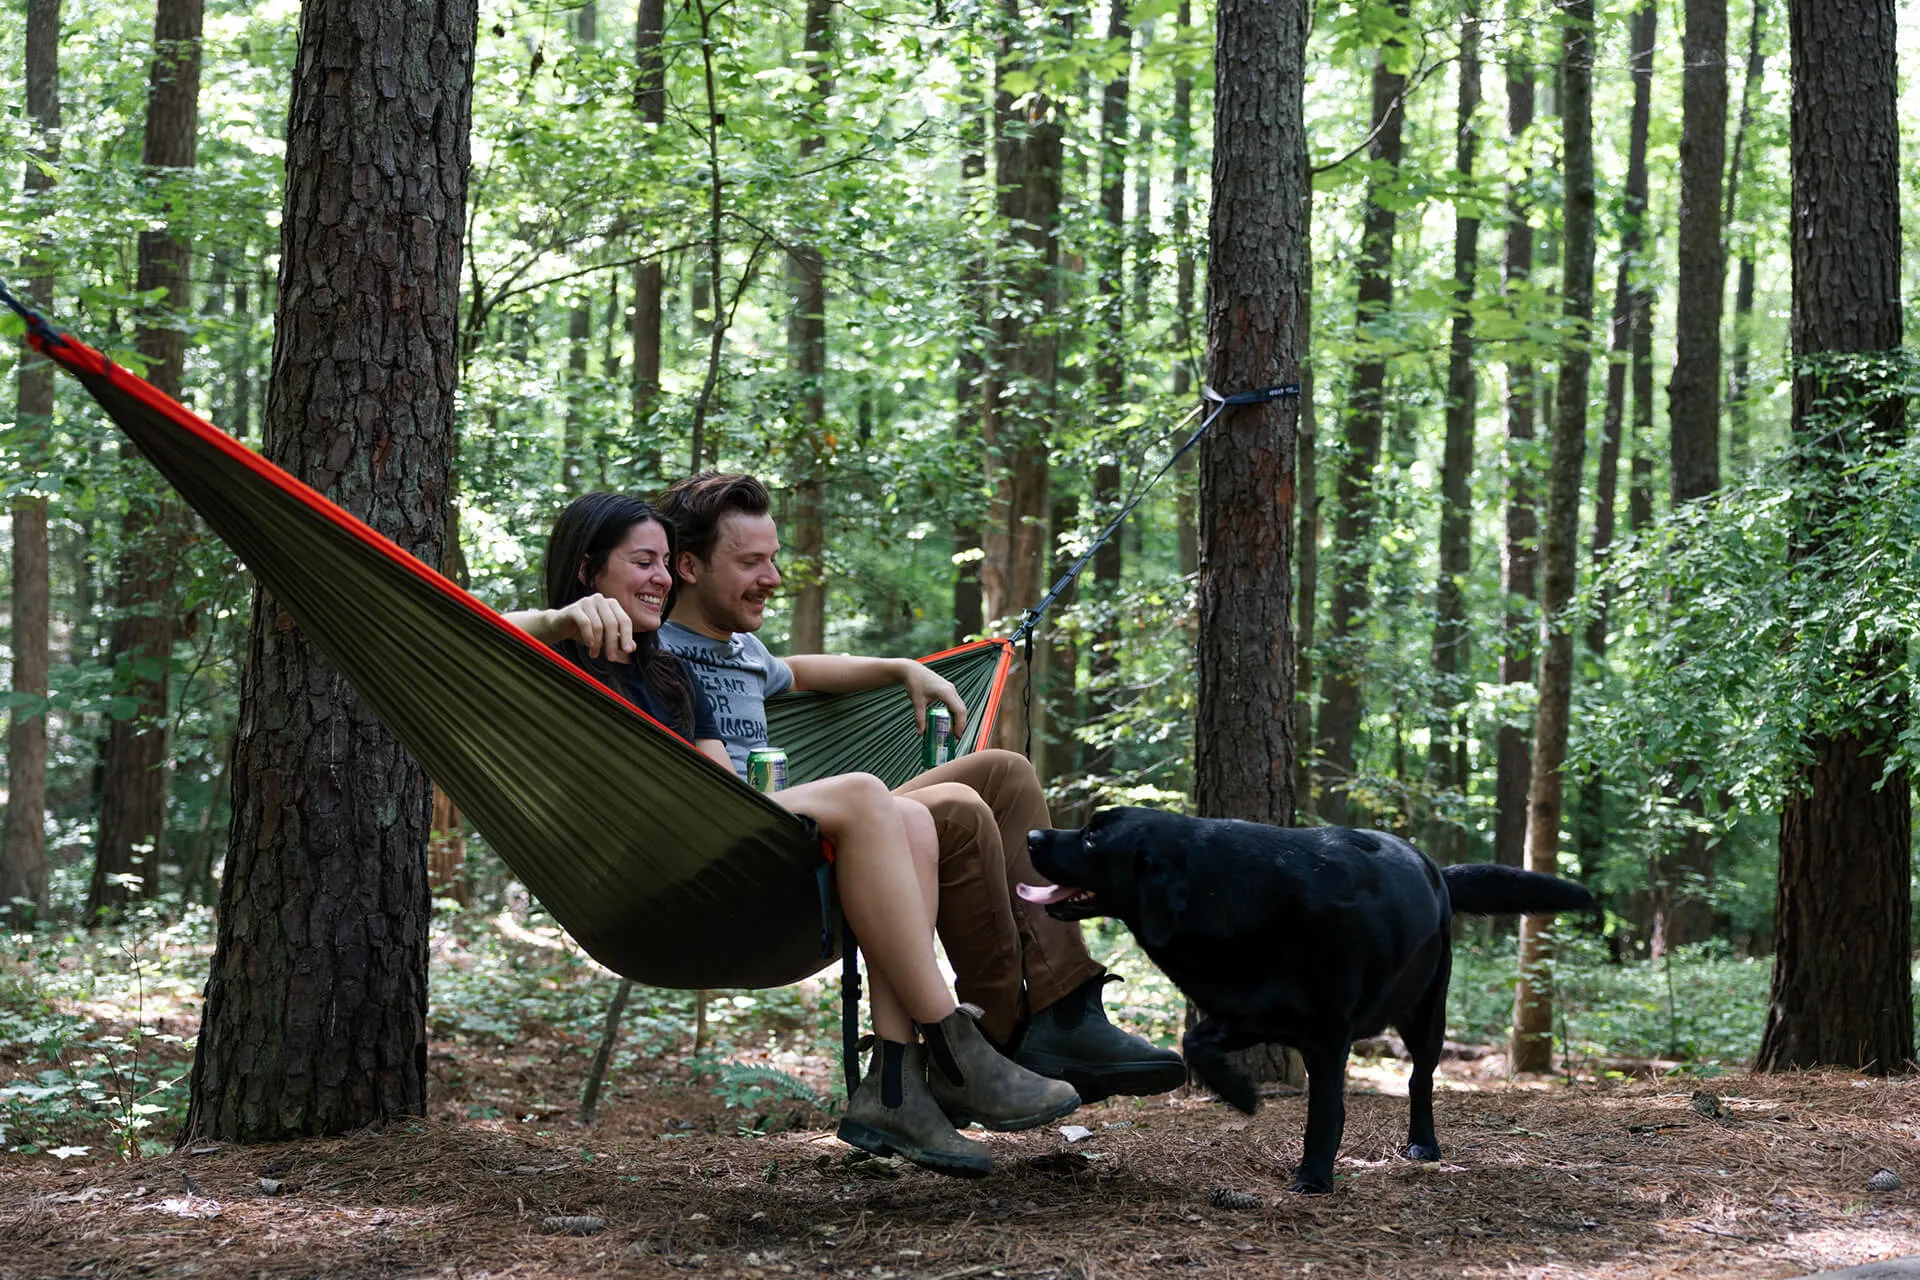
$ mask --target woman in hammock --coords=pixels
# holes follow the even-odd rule
[[[798,785],[771,797],[790,810],[811,817],[835,848],[839,898],[869,963],[876,1058],[839,1124],[842,1140],[880,1154],[896,1153],[937,1172],[980,1177],[992,1168],[985,1145],[960,1136],[954,1125],[975,1122],[999,1131],[1032,1128],[1074,1110],[1080,1099],[1070,1084],[1037,1076],[998,1053],[956,1001],[935,964],[933,942],[938,893],[936,836],[927,808],[908,797],[896,797],[872,774],[847,774]],[[673,533],[654,507],[625,495],[594,493],[579,498],[562,512],[548,540],[544,578],[547,609],[507,613],[506,617],[681,734],[731,775],[733,769],[703,692],[681,660],[659,647],[656,633],[672,604]]]

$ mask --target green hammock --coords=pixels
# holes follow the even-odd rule
[[[35,317],[27,342],[76,376],[124,432],[286,608],[546,909],[599,963],[638,982],[679,988],[768,987],[796,981],[822,967],[839,923],[824,878],[822,844],[811,822],[786,811],[715,765],[692,746],[326,498],[89,347],[45,327]],[[769,701],[771,739],[788,752],[793,783],[858,768],[898,786],[919,771],[920,744],[908,695],[898,686],[845,695],[794,694]],[[1007,641],[987,639],[926,660],[960,689],[970,713],[955,751],[970,751],[990,730],[1013,648]]]

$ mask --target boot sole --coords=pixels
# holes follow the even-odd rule
[[[963,1128],[970,1124],[977,1124],[988,1130],[998,1132],[1016,1132],[1034,1128],[1071,1113],[1084,1103],[1084,1097],[1075,1097],[1064,1104],[1022,1117],[1007,1119],[991,1119],[963,1111],[943,1109],[956,1128]]]
[[[896,1136],[858,1121],[841,1120],[837,1132],[838,1139],[850,1145],[880,1156],[897,1155],[918,1166],[946,1176],[980,1178],[991,1174],[991,1156],[982,1155],[978,1157],[957,1156],[925,1149],[903,1141]]]
[[[1114,1063],[1095,1068],[1081,1062],[1059,1059],[1044,1054],[1015,1059],[1023,1066],[1037,1074],[1065,1081],[1073,1085],[1084,1103],[1094,1103],[1113,1096],[1149,1096],[1169,1092],[1187,1083],[1188,1072],[1184,1061],[1152,1060]]]

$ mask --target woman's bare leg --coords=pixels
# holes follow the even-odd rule
[[[933,842],[930,816],[916,839],[909,837],[909,821],[919,826],[916,815],[907,814],[878,779],[866,774],[847,774],[797,786],[775,794],[776,801],[794,812],[811,816],[834,846],[836,878],[842,906],[870,963],[874,1029],[884,1040],[914,1041],[913,1022],[936,1023],[954,1010],[956,1003],[934,961],[932,901],[937,903],[937,850],[929,857],[914,846],[931,849]]]

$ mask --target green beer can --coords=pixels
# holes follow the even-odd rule
[[[943,705],[933,705],[928,707],[926,715],[926,729],[923,739],[922,770],[931,769],[949,761],[953,756],[951,737],[952,713]]]
[[[750,751],[748,762],[747,779],[750,786],[766,795],[783,790],[786,786],[787,774],[787,755],[782,749],[762,748]]]

